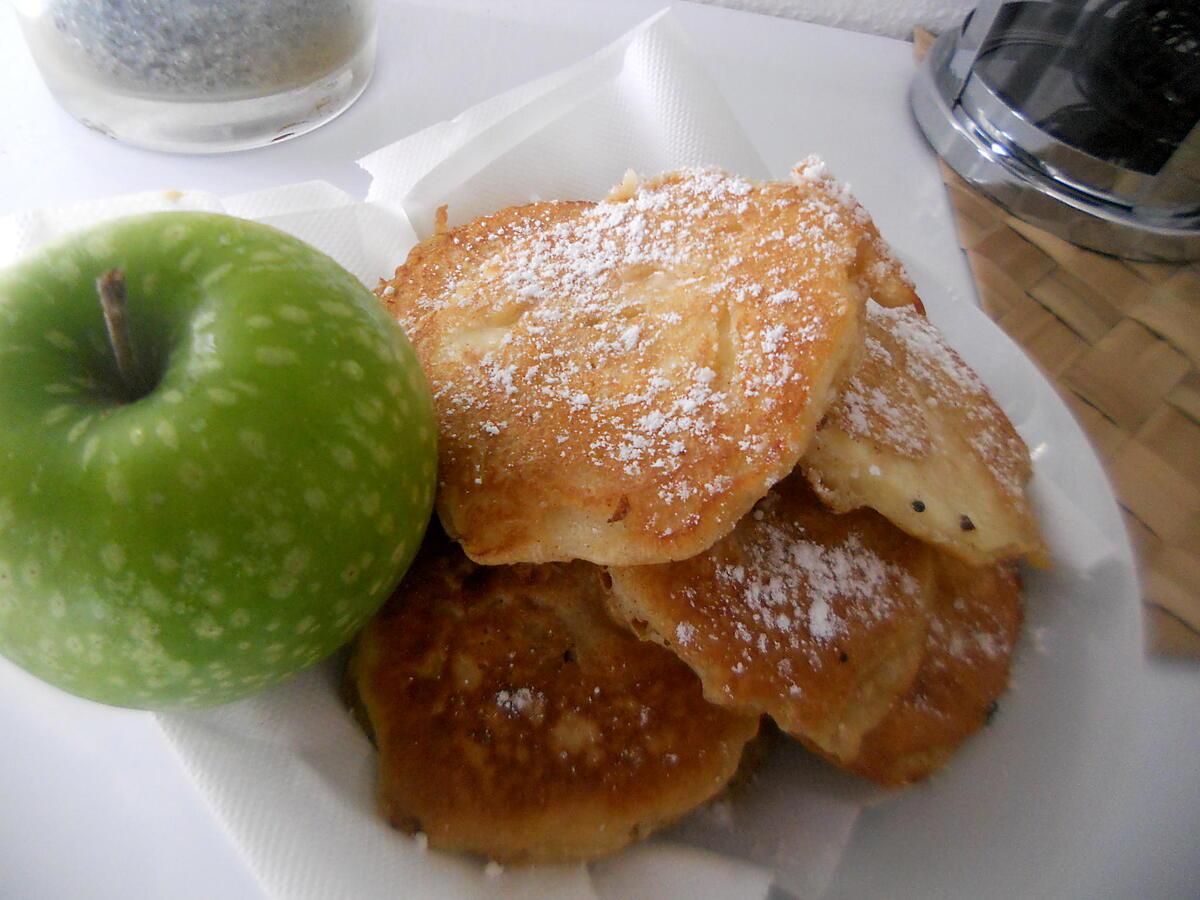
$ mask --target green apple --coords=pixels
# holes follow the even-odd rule
[[[435,486],[435,427],[428,387],[411,346],[371,293],[334,261],[302,242],[267,226],[222,215],[180,212],[138,216],[95,227],[48,248],[0,276],[0,652],[32,673],[68,691],[107,703],[147,708],[209,705],[247,695],[327,656],[351,637],[392,591],[417,550],[430,514]],[[133,372],[121,375],[97,295],[97,279],[113,269],[123,273]]]

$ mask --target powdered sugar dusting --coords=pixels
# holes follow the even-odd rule
[[[723,596],[733,597],[727,615],[736,621],[732,636],[745,647],[737,657],[748,665],[766,654],[781,655],[778,674],[783,681],[799,687],[797,661],[809,669],[821,667],[821,649],[892,616],[900,605],[920,604],[922,587],[912,573],[897,563],[884,559],[854,530],[835,542],[809,535],[801,521],[793,521],[774,491],[755,510],[764,513],[739,527],[739,542],[744,548],[737,561],[718,564],[715,574]]]
[[[999,485],[1014,498],[1020,496],[1027,473],[1028,455],[1025,447],[974,371],[947,345],[939,330],[913,308],[886,308],[872,301],[867,304],[867,335],[863,363],[846,384],[829,417],[852,436],[885,445],[898,454],[916,458],[932,451],[929,418],[951,415],[964,417],[966,427],[955,429],[963,434],[978,458],[993,472]]]
[[[817,186],[837,199],[860,225],[867,226],[871,223],[869,215],[853,196],[849,183],[842,183],[833,176],[825,162],[819,156],[809,155],[795,165],[790,173],[794,183]],[[904,268],[895,257],[889,245],[877,236],[871,242],[876,258],[870,265],[869,277],[878,284],[890,278],[897,278],[911,288],[912,282]]]
[[[949,348],[939,330],[923,316],[911,309],[902,307],[890,309],[871,302],[867,307],[868,319],[878,324],[900,341],[907,351],[906,369],[911,376],[928,385],[936,385],[946,378],[967,393],[981,393],[987,391],[976,374]]]
[[[983,669],[1006,665],[1013,651],[1017,630],[1013,616],[1014,592],[993,574],[985,572],[979,575],[974,584],[960,592],[941,597],[938,612],[930,618],[927,645],[926,664],[937,669],[962,668]]]
[[[794,166],[792,170],[793,182],[800,184],[819,185],[830,193],[854,215],[861,225],[870,222],[869,216],[852,195],[849,184],[838,181],[829,170],[826,164],[819,156],[809,155]]]
[[[485,448],[547,415],[571,422],[543,444],[531,439],[520,448],[524,461],[586,461],[607,477],[618,472],[628,478],[630,491],[651,485],[660,500],[679,511],[662,515],[660,535],[687,524],[687,515],[730,487],[733,481],[713,477],[704,460],[729,459],[752,469],[788,443],[778,437],[796,419],[795,404],[828,354],[827,343],[851,310],[851,300],[829,297],[825,273],[853,263],[865,214],[834,181],[813,175],[800,190],[781,185],[760,186],[714,168],[696,168],[651,180],[598,204],[499,219],[488,231],[447,238],[475,256],[465,269],[447,266],[442,289],[430,294],[398,292],[406,300],[399,319],[423,356],[455,364],[429,367],[446,447]],[[778,228],[754,226],[743,238],[740,223],[761,221],[780,224]],[[728,426],[755,416],[750,433]],[[680,316],[680,302],[698,304],[694,315]],[[488,489],[487,474],[479,471],[477,484]],[[779,263],[764,267],[759,257]]]
[[[500,690],[495,694],[495,704],[512,715],[520,715],[528,717],[545,705],[545,697],[539,692],[526,687],[513,690]]]
[[[1020,498],[1028,471],[1028,451],[975,372],[949,347],[940,331],[923,316],[910,308],[889,309],[868,303],[868,318],[889,331],[902,345],[906,352],[905,369],[908,375],[920,384],[935,401],[931,408],[945,405],[965,417],[969,425],[968,440],[978,458],[996,477],[998,483],[1011,496]]]
[[[866,384],[860,376],[850,378],[839,399],[838,413],[845,429],[850,434],[869,439],[879,430],[886,435],[887,443],[899,451],[914,456],[920,455],[928,449],[929,443],[927,435],[919,420],[914,418],[898,407],[887,391],[875,385]],[[870,341],[867,353],[871,353]]]

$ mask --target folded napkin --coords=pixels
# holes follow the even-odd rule
[[[387,207],[403,209],[422,238],[431,234],[437,207],[447,205],[451,225],[511,205],[544,198],[601,198],[620,181],[627,168],[650,174],[691,165],[718,165],[751,178],[767,177],[766,168],[690,46],[678,23],[664,10],[606,48],[579,63],[479,104],[466,112],[377,151],[358,162],[373,178],[367,200]]]

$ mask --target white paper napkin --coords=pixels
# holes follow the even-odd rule
[[[459,115],[368,155],[358,163],[374,177],[367,200],[404,210],[421,238],[430,235],[437,206],[448,204],[451,223],[462,222],[502,207],[544,198],[601,198],[632,168],[647,174],[690,165],[716,164],[753,179],[768,176],[765,167],[674,18],[664,10],[585,61],[491,99]]]
[[[343,660],[339,658],[317,667],[259,696],[212,710],[159,715],[160,722],[202,795],[230,832],[242,854],[270,896],[282,898],[353,898],[357,900],[404,897],[523,897],[534,893],[577,900],[596,900],[586,870],[580,866],[543,867],[490,874],[479,861],[423,849],[416,840],[401,835],[386,824],[375,805],[376,753],[339,700],[338,686]]]
[[[224,198],[206,192],[167,190],[127,195],[56,208],[28,211],[0,218],[0,267],[9,265],[30,251],[69,232],[122,216],[159,211],[186,210],[218,212],[254,219],[290,233],[330,255],[370,287],[380,275],[388,273],[416,239],[402,210],[363,203],[326,182],[314,181]]]

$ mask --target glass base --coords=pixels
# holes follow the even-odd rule
[[[220,153],[260,147],[290,139],[316,129],[345,111],[360,96],[373,74],[375,59],[375,37],[373,33],[357,53],[338,69],[305,86],[249,99],[211,101],[154,99],[107,91],[65,71],[48,71],[43,65],[43,74],[60,104],[84,125],[120,141],[153,150],[183,153]]]

